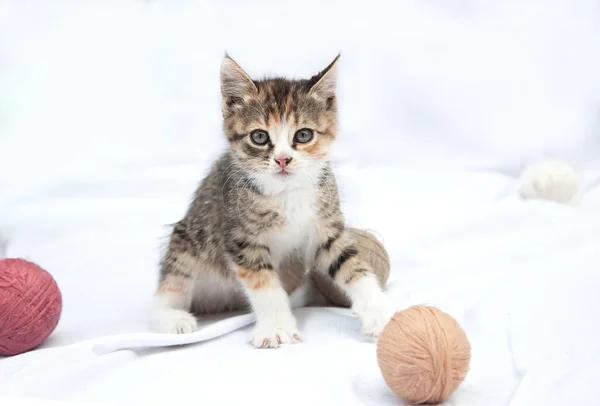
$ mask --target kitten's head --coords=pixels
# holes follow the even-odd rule
[[[282,180],[296,177],[304,173],[314,172],[314,167],[321,167],[327,159],[330,146],[336,137],[337,126],[336,79],[336,64],[339,54],[332,63],[316,75],[309,79],[295,80],[280,78],[252,80],[231,57],[226,56],[221,67],[222,108],[224,119],[224,130],[234,155],[244,167],[253,172],[262,174]]]

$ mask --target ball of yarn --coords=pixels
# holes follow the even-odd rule
[[[392,391],[410,404],[438,403],[448,398],[466,377],[471,359],[471,347],[466,335],[458,323],[449,315],[434,307],[426,306],[415,306],[400,312],[397,312],[386,326],[379,338],[377,346],[377,359],[385,381]]]
[[[46,271],[37,265],[22,259],[2,259],[0,263],[0,355],[16,355],[30,350],[40,345],[52,332],[58,323],[62,309],[62,299],[60,291],[53,277]]]
[[[348,228],[347,230],[352,236],[356,242],[356,246],[358,253],[358,257],[370,265],[373,272],[376,275],[382,289],[385,287],[390,273],[390,267],[389,256],[383,244],[372,234],[366,231],[354,228]],[[317,289],[329,302],[335,306],[349,308],[351,305],[351,301],[345,293],[329,276],[320,272],[312,271],[311,276],[314,284]]]
[[[580,190],[580,179],[578,174],[573,167],[566,163],[561,161],[551,160],[544,160],[527,167],[522,174],[519,192],[520,197],[525,200],[535,199],[542,200],[549,200],[559,203],[568,204],[573,202]]]

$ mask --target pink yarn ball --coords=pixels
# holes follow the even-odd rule
[[[0,355],[14,355],[26,352],[40,345],[52,332],[58,324],[62,309],[62,297],[59,289],[53,277],[46,271],[37,265],[22,259],[2,259],[0,263]]]

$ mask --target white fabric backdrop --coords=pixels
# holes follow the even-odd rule
[[[466,381],[449,405],[534,405],[595,404],[600,366],[597,296],[600,192],[587,190],[578,208],[543,202],[520,202],[513,196],[522,166],[543,157],[562,157],[580,170],[588,187],[599,178],[598,103],[600,94],[599,1],[537,0],[522,1],[430,0],[417,2],[215,1],[0,1],[0,233],[9,238],[8,255],[28,257],[51,271],[61,287],[66,305],[58,329],[39,351],[0,361],[0,395],[31,396],[43,399],[128,402],[149,399],[209,403],[246,400],[268,404],[395,404],[398,400],[385,388],[374,359],[374,343],[361,339],[356,321],[325,309],[300,309],[298,313],[307,343],[274,352],[253,351],[245,345],[246,329],[204,344],[171,350],[125,351],[98,358],[85,341],[115,334],[147,331],[146,314],[156,277],[159,248],[169,230],[163,226],[180,218],[196,184],[224,144],[220,131],[218,67],[225,50],[252,74],[313,75],[341,51],[341,130],[334,158],[349,223],[381,234],[390,252],[393,269],[389,293],[400,306],[429,302],[453,314],[465,327],[473,344],[473,368]],[[214,371],[228,373],[226,381]]]

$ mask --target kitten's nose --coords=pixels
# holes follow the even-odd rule
[[[275,161],[282,169],[286,167],[291,162],[292,158],[293,157],[277,157],[279,158],[274,158]]]

